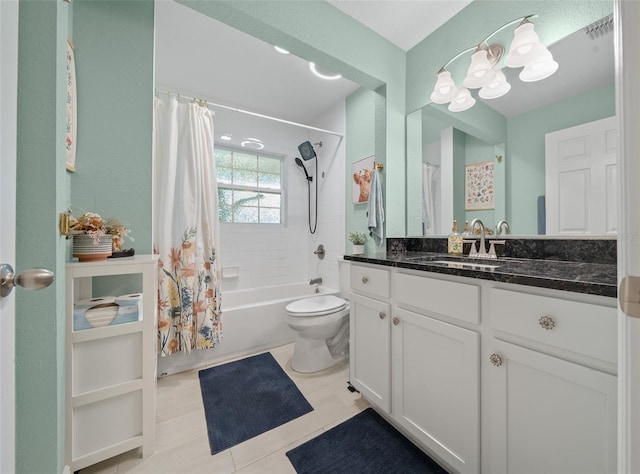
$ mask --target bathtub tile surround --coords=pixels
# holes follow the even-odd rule
[[[351,393],[345,388],[349,377],[348,364],[344,364],[311,376],[293,372],[289,362],[293,353],[293,344],[288,344],[269,351],[313,407],[312,412],[266,433],[212,456],[209,448],[201,396],[186,398],[188,394],[199,393],[198,371],[193,370],[158,379],[158,418],[156,424],[158,441],[154,455],[143,459],[135,450],[79,471],[83,474],[108,474],[124,472],[177,472],[181,471],[270,474],[296,474],[285,453],[357,414],[370,406],[356,393]],[[184,403],[192,398],[194,403]]]

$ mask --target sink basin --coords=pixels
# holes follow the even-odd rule
[[[475,262],[455,260],[446,260],[432,260],[429,262],[436,264],[446,264],[450,268],[454,268],[482,270],[493,270],[501,266],[488,263]]]

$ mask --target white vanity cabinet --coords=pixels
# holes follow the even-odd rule
[[[490,407],[487,421],[490,426],[490,472],[517,474],[521,473],[576,474],[616,472],[616,430],[617,386],[615,372],[617,328],[616,307],[581,302],[496,288],[490,288],[490,320],[496,335],[488,347],[491,353],[487,358],[487,379],[490,386]]]
[[[391,368],[390,353],[390,304],[384,300],[371,298],[370,296],[389,298],[389,270],[357,265],[352,265],[350,272],[351,289],[362,294],[351,294],[350,299],[350,382],[371,403],[388,413],[391,409],[390,390],[390,372]]]
[[[154,449],[156,360],[156,267],[157,257],[151,254],[95,262],[67,263],[66,271],[66,461],[72,472],[141,446],[143,457],[152,454]],[[74,302],[92,297],[92,278],[102,276],[137,275],[142,275],[142,302],[137,321],[74,330]]]

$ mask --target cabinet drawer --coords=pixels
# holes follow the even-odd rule
[[[507,290],[492,288],[490,292],[490,316],[493,327],[498,330],[615,364],[617,360],[617,311],[615,307],[611,307],[516,292]]]
[[[405,304],[434,313],[447,316],[475,324],[479,324],[479,287],[473,285],[401,273],[396,273],[394,281],[394,290],[396,299],[399,304]]]
[[[350,284],[353,291],[361,292],[380,297],[388,298],[390,295],[389,270],[384,269],[352,264],[350,270]]]

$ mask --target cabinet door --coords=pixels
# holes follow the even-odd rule
[[[479,333],[401,309],[395,309],[392,330],[392,341],[394,418],[438,456],[457,471],[463,473],[479,473]]]
[[[351,293],[350,320],[350,382],[366,399],[386,412],[390,412],[390,305],[379,301],[357,295]]]
[[[494,354],[486,361],[491,385],[491,472],[519,474],[526,473],[565,474],[616,473],[616,377],[611,375],[518,346],[499,341],[493,341]]]

